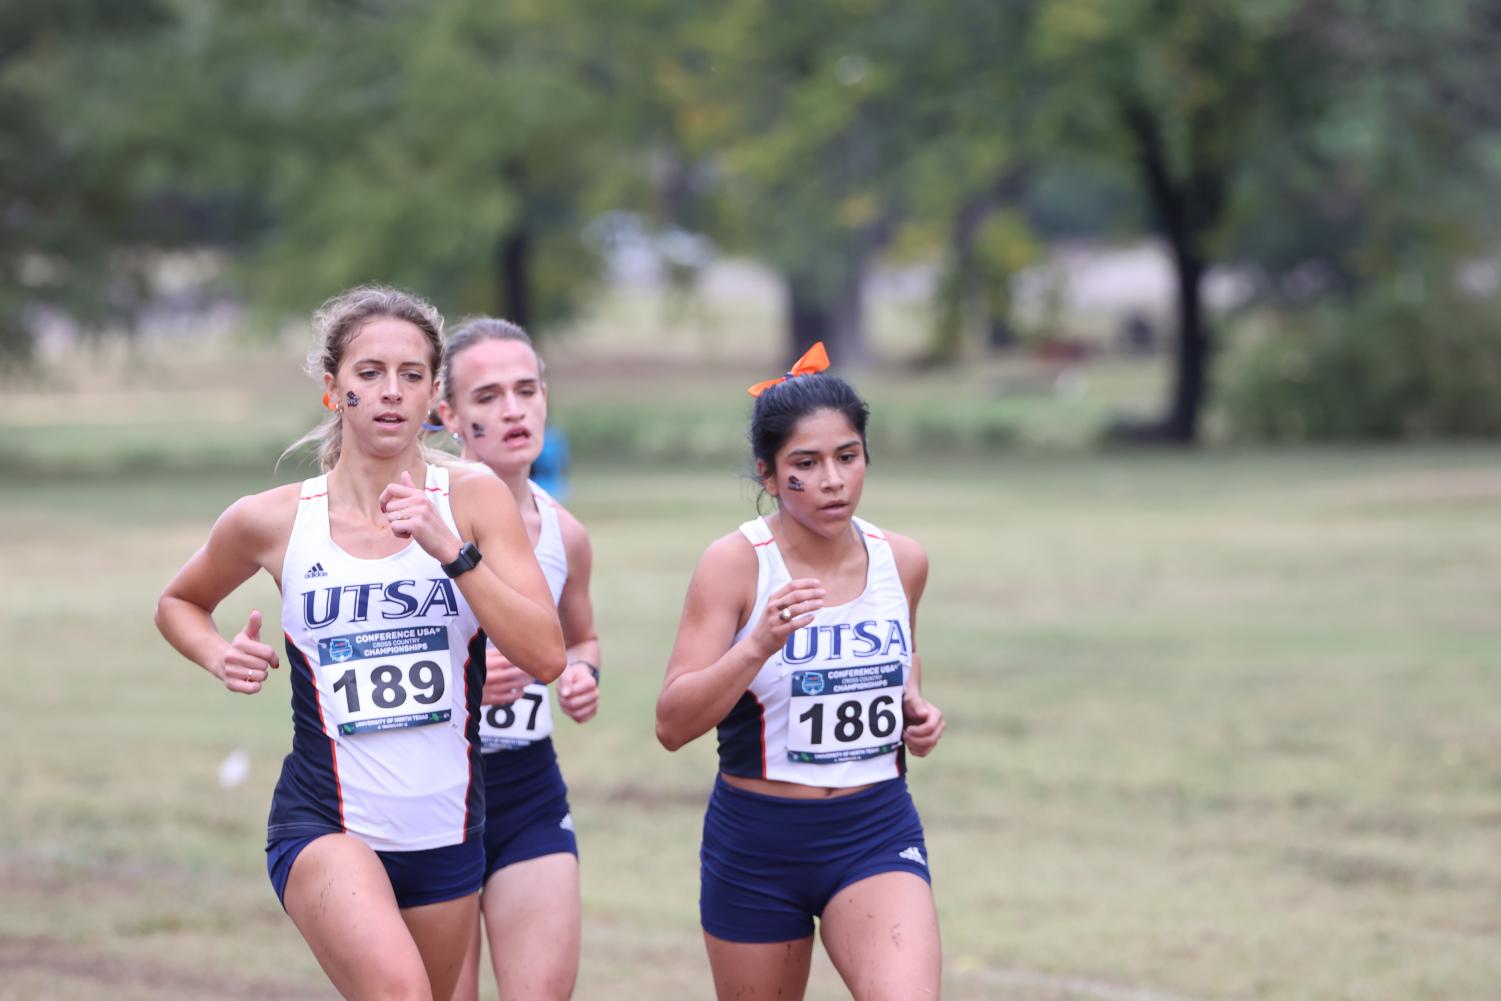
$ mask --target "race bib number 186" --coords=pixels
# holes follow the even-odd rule
[[[794,762],[829,764],[858,760],[888,753],[900,747],[904,677],[900,660],[888,663],[792,672],[789,709],[788,758]]]
[[[318,641],[320,688],[333,693],[326,706],[340,735],[345,736],[380,730],[427,725],[449,721],[452,715],[447,683],[450,669],[447,628],[440,626],[419,626],[322,638]]]

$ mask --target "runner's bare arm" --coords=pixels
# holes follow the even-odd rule
[[[911,668],[903,697],[904,723],[903,739],[909,750],[919,757],[927,755],[937,744],[947,726],[941,710],[922,696],[921,659],[916,646],[916,626],[918,606],[926,586],[929,565],[927,555],[919,543],[909,537],[888,531],[888,537],[909,604],[911,643]]]
[[[451,492],[455,521],[462,535],[480,549],[483,559],[476,568],[457,577],[455,581],[491,642],[510,662],[544,683],[558,678],[565,666],[563,635],[547,583],[533,551],[513,496],[503,482],[492,475],[456,470],[452,473]]]
[[[558,602],[558,614],[566,646],[567,666],[558,684],[559,705],[569,717],[582,724],[597,712],[599,694],[596,676],[601,662],[600,644],[594,622],[590,586],[592,571],[592,548],[584,526],[560,506],[557,511],[568,564],[568,577]]]
[[[243,652],[247,671],[256,660],[272,667],[278,662],[275,651],[259,642],[259,612],[234,641],[223,638],[211,614],[221,601],[262,568],[277,577],[294,516],[299,485],[293,484],[239,499],[222,514],[210,531],[209,539],[170,580],[159,599],[155,619],[160,632],[180,653],[226,683],[247,681],[244,675],[233,678],[226,677],[226,658],[237,641],[248,637],[251,642]],[[251,692],[259,689],[258,679],[252,684],[243,684],[235,690]],[[264,667],[256,666],[253,672],[264,678]]]
[[[812,621],[812,612],[822,605],[823,592],[813,579],[792,580],[771,595],[764,609],[753,608],[758,562],[750,543],[738,531],[713,542],[706,550],[690,582],[677,635],[657,705],[657,737],[667,750],[676,750],[718,724],[741,697],[767,659],[776,653],[792,632]],[[736,644],[734,634],[755,616],[755,630]],[[793,614],[785,621],[780,618],[780,611],[788,606]]]

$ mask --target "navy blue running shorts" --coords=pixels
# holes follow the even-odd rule
[[[778,942],[807,938],[814,932],[814,920],[841,889],[863,879],[886,872],[910,872],[930,883],[923,829],[904,779],[897,778],[847,796],[814,800],[775,797],[735,788],[718,778],[706,812],[701,851],[700,921],[705,931],[719,939],[734,942]]]
[[[567,792],[550,737],[520,749],[492,752],[483,755],[486,788],[485,879],[506,865],[560,852],[578,856],[577,841],[567,797]]]
[[[481,838],[471,838],[458,844],[432,849],[412,851],[375,851],[388,875],[399,907],[408,908],[455,899],[480,891],[483,879],[484,848]],[[321,835],[272,839],[266,848],[268,872],[275,892],[285,908],[285,890],[293,864],[304,848]]]

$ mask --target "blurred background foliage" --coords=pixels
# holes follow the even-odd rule
[[[1117,349],[1158,354],[1165,372],[1157,414],[1100,424],[1117,440],[1196,442],[1220,398],[1228,434],[1277,439],[1495,435],[1498,217],[1484,211],[1501,171],[1501,4],[1491,0],[1233,0],[935,0],[918,6],[882,0],[735,0],[712,6],[675,1],[306,0],[237,5],[219,0],[10,0],[0,12],[0,353],[10,365],[35,364],[49,331],[64,341],[140,334],[157,315],[235,306],[249,328],[274,331],[333,292],[361,281],[387,281],[422,292],[448,313],[498,312],[556,339],[646,260],[670,296],[691,307],[716,262],[753,260],[775,280],[781,302],[756,328],[705,337],[774,337],[785,360],[822,338],[842,365],[920,363],[953,373],[1007,354],[1074,363]],[[1110,317],[1111,337],[1090,336],[1068,307],[1019,293],[1029,275],[1081,240],[1097,247],[1159,247],[1172,272],[1158,324],[1137,316]],[[883,356],[871,339],[873,276],[905,269],[926,275],[926,307],[906,316],[901,358]],[[1014,437],[1000,425],[972,440],[996,445]]]

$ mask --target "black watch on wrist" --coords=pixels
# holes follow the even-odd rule
[[[477,566],[481,561],[482,555],[476,545],[472,542],[464,542],[457,556],[452,562],[441,564],[441,568],[448,577],[455,578]]]

